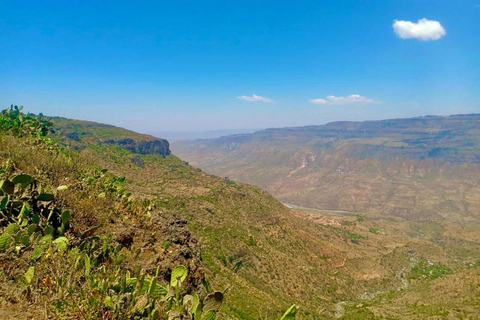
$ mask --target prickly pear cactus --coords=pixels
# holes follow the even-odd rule
[[[171,280],[170,281],[170,285],[171,287],[175,287],[181,284],[186,278],[188,274],[188,272],[187,268],[181,265],[179,265],[172,270]]]
[[[292,305],[284,314],[280,320],[291,320],[295,319],[297,311],[299,307],[295,305]]]

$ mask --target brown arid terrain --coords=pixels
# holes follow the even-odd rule
[[[368,248],[352,260],[367,280],[393,278],[376,270],[382,260],[398,255],[400,248],[405,248],[407,253],[403,261],[410,261],[396,272],[410,271],[422,258],[450,266],[475,264],[479,238],[477,230],[480,216],[480,131],[480,115],[457,115],[448,117],[426,117],[356,123],[342,122],[299,128],[269,129],[251,134],[228,136],[216,139],[174,142],[173,151],[194,165],[210,173],[254,184],[264,188],[285,203],[291,203],[296,215],[333,229],[340,228],[364,235],[361,228],[342,225],[343,219],[361,214],[371,226],[363,230],[368,236]],[[450,293],[437,300],[428,297],[430,282],[420,284],[408,279],[409,286],[398,291],[393,298],[384,293],[372,296],[370,303],[360,303],[379,318],[422,318],[427,315],[455,319],[461,314],[462,296],[469,300],[467,310],[478,310],[477,293],[471,293],[472,286],[464,287],[450,276],[431,280],[437,288],[458,293],[456,300]],[[478,283],[477,272],[470,270],[464,272],[457,269],[459,278],[471,278],[473,283]],[[348,312],[361,313],[352,302],[344,304]],[[443,302],[450,299],[451,305]],[[352,256],[356,250],[349,250]],[[356,274],[353,269],[348,274]]]
[[[83,312],[91,305],[104,319],[113,318],[110,299],[83,300],[82,295],[60,291],[61,276],[78,273],[76,264],[67,258],[76,252],[76,244],[96,236],[108,235],[105,248],[112,242],[122,255],[119,272],[135,272],[140,266],[148,277],[155,276],[163,286],[177,265],[188,267],[187,290],[200,290],[205,278],[212,290],[225,291],[226,298],[217,315],[218,319],[280,319],[283,311],[293,304],[300,305],[297,319],[475,319],[480,307],[479,300],[478,272],[480,265],[480,237],[477,231],[479,227],[475,214],[466,217],[458,213],[457,221],[445,220],[439,214],[434,222],[426,217],[413,219],[408,215],[387,215],[373,214],[360,208],[343,210],[321,210],[283,204],[266,192],[254,186],[211,175],[193,167],[166,151],[164,139],[157,143],[165,148],[146,148],[144,142],[157,140],[124,129],[87,122],[52,119],[57,132],[46,146],[28,138],[2,134],[0,160],[4,173],[13,176],[23,173],[35,176],[43,184],[55,186],[70,185],[67,190],[54,192],[59,199],[58,206],[66,206],[72,214],[70,227],[63,237],[69,239],[66,254],[54,245],[39,258],[32,260],[30,247],[21,247],[19,256],[1,253],[0,316],[7,318],[87,318]],[[98,275],[117,264],[120,256],[107,257],[103,254],[91,271]],[[35,275],[24,291],[19,284],[22,275],[32,263],[35,267]],[[99,291],[91,291],[84,277],[78,277],[79,286],[93,298]],[[67,314],[68,306],[57,304],[70,296],[78,307]],[[16,163],[14,168],[6,170],[8,163]],[[439,293],[435,298],[428,294],[433,290]],[[133,139],[127,144],[115,142]],[[80,135],[71,135],[76,131],[84,132]],[[89,185],[81,181],[95,181]]]
[[[409,218],[421,217],[432,219],[477,219],[480,211],[480,115],[459,115],[447,117],[427,117],[379,121],[333,123],[322,126],[263,130],[252,134],[229,136],[216,139],[176,142],[173,146],[174,153],[192,164],[210,173],[257,185],[265,189],[284,202],[321,209],[369,212],[374,215],[385,215]]]
[[[358,245],[347,251],[344,261],[340,265],[343,271],[353,276],[356,280],[396,278],[399,282],[398,287],[392,290],[365,291],[353,300],[337,303],[336,316],[351,319],[474,319],[480,310],[479,297],[480,292],[480,275],[477,264],[480,247],[480,237],[477,231],[480,226],[478,222],[467,225],[452,223],[436,223],[426,220],[422,221],[400,218],[366,218],[361,215],[348,215],[344,212],[320,210],[296,207],[293,211],[296,216],[330,228],[335,228],[365,236]],[[396,274],[383,273],[380,267],[387,259],[391,263],[402,261],[407,263],[400,268],[398,264]]]

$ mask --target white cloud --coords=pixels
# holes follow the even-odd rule
[[[415,23],[410,21],[396,20],[394,21],[393,26],[394,31],[397,35],[399,37],[403,39],[415,38],[423,41],[436,40],[441,38],[446,35],[446,31],[442,25],[438,21],[430,20],[424,18]]]
[[[237,99],[254,102],[261,102],[271,103],[275,102],[271,99],[266,97],[258,96],[254,94],[251,95],[253,96],[248,96],[242,95],[237,97]]]
[[[312,103],[314,104],[325,105],[337,105],[358,104],[362,104],[373,103],[374,101],[375,100],[360,95],[354,94],[347,96],[336,96],[330,95],[326,97],[326,99],[321,98],[308,100]]]

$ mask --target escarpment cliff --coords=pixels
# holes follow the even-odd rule
[[[58,117],[52,119],[55,126],[56,135],[62,144],[67,145],[75,149],[80,149],[84,148],[86,144],[109,145],[117,145],[131,152],[143,155],[152,154],[158,154],[164,157],[171,153],[169,143],[166,139],[162,139],[147,135],[142,134],[118,127],[89,121],[72,120]]]
[[[118,140],[110,139],[103,142],[103,143],[111,145],[118,145],[132,152],[145,155],[148,154],[159,154],[165,157],[165,156],[170,154],[169,143],[166,139],[157,139],[144,141],[140,141],[129,138],[124,138]]]

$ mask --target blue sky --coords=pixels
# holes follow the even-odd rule
[[[166,131],[192,131],[295,126],[326,123],[331,121],[377,119],[424,115],[480,112],[480,0],[282,1],[40,1],[2,0],[0,4],[0,103],[4,107],[14,104],[24,105],[28,111],[110,123],[143,132]],[[425,25],[416,25],[423,18],[427,19]],[[395,31],[393,27],[395,20],[401,20]]]

